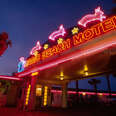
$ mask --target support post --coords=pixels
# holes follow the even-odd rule
[[[51,107],[51,86],[48,86],[48,107]]]
[[[42,98],[41,107],[44,107],[44,84],[42,87]]]
[[[34,110],[35,109],[36,101],[36,85],[37,77],[35,76],[33,76],[31,80],[31,89],[29,103],[29,111]]]
[[[67,108],[67,84],[64,84],[62,87],[62,108]]]
[[[79,102],[79,96],[78,92],[79,90],[78,84],[78,80],[76,80],[76,103]]]
[[[108,89],[109,96],[111,99],[111,90],[110,79],[110,75],[108,74],[106,74],[107,85]]]

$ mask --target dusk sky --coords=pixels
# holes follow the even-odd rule
[[[53,31],[57,29],[60,24],[64,24],[64,28],[68,28],[72,26],[77,25],[77,21],[83,16],[89,13],[94,13],[94,9],[98,6],[101,6],[106,15],[110,13],[111,8],[114,6],[112,2],[112,0],[0,0],[0,33],[6,31],[4,32],[8,32],[9,36],[9,39],[11,39],[13,44],[12,48],[7,49],[7,51],[0,58],[0,74],[3,75],[11,74],[13,72],[17,71],[17,66],[19,57],[24,56],[25,58],[29,56],[29,53],[31,49],[35,44],[37,40],[40,40],[41,44],[48,39],[48,37]],[[87,84],[88,79],[84,81],[80,81],[79,83],[79,87],[82,88],[91,88],[91,86]],[[98,87],[98,88],[107,89],[105,78],[103,76],[102,82]],[[112,90],[116,90],[116,85],[115,87],[116,79],[116,78],[111,77],[112,86]]]

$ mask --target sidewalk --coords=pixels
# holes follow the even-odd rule
[[[115,113],[116,115],[116,111],[115,108],[111,109],[113,108],[102,109],[101,107],[101,110],[98,106],[98,108],[91,108],[93,109],[85,107],[81,108],[75,108],[71,109],[73,108],[63,109],[53,108],[37,111],[28,112],[22,111],[18,111],[18,109],[16,108],[9,108],[3,107],[5,108],[0,108],[0,116],[114,116]]]

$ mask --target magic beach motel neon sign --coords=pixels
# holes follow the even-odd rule
[[[72,36],[72,38],[68,38],[65,40],[60,44],[58,44],[52,47],[47,49],[40,53],[39,52],[37,56],[34,56],[26,61],[25,67],[27,67],[40,61],[41,60],[43,60],[47,58],[58,54],[69,49],[73,46],[76,46],[86,42],[87,41],[94,39],[94,38],[106,33],[112,30],[115,30],[116,28],[116,16],[114,16],[112,17],[107,19],[100,23],[95,25],[90,28],[87,29],[82,32],[79,33]]]
[[[92,21],[98,20],[101,22],[97,24],[92,26],[89,28],[88,28],[81,32],[77,33],[73,35],[69,38],[66,38],[62,43],[58,44],[46,49],[41,52],[39,52],[35,55],[34,55],[30,58],[26,60],[25,67],[25,68],[37,63],[50,57],[54,56],[63,52],[73,47],[73,46],[77,46],[86,42],[90,40],[94,39],[94,38],[106,33],[113,30],[116,30],[116,16],[108,17],[110,18],[105,19],[106,17],[102,15],[104,14],[103,11],[100,10],[100,7],[99,7],[94,11],[97,13],[97,17],[96,14],[92,14],[84,16],[79,22],[82,22],[83,24],[79,24],[84,27],[86,26],[84,24],[86,24],[86,25]],[[49,39],[53,40],[54,42],[55,40],[55,38],[56,40],[58,36],[60,36],[64,37],[66,33],[65,29],[64,29],[63,25],[61,25],[58,30],[52,33],[49,37]],[[89,16],[89,20],[90,21],[84,19],[88,18]],[[100,19],[102,16],[102,20]],[[92,19],[95,18],[97,19]],[[83,21],[85,20],[85,22]]]

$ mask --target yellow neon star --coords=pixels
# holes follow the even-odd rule
[[[63,42],[63,38],[59,38],[57,41],[58,44],[61,44]]]
[[[73,35],[78,33],[79,31],[78,27],[74,27],[72,30],[72,33]]]
[[[50,46],[47,44],[46,44],[44,45],[44,49],[46,49]]]

